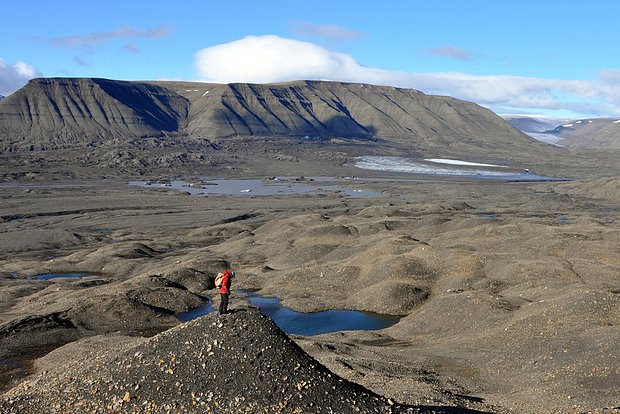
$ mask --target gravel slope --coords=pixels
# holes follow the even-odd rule
[[[357,385],[337,377],[309,356],[268,319],[253,309],[240,309],[233,314],[220,317],[213,314],[176,327],[118,353],[110,350],[91,360],[82,360],[41,373],[5,394],[0,403],[0,411],[4,413],[68,413],[101,412],[146,413],[260,412],[369,413],[396,412],[432,412],[397,406],[390,400],[378,396]]]

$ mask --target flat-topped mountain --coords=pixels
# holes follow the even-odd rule
[[[110,139],[125,140],[147,137],[180,137],[216,140],[236,136],[274,137],[279,136],[311,139],[348,138],[383,140],[413,148],[439,148],[463,145],[486,147],[529,147],[533,141],[512,127],[491,111],[473,103],[442,96],[430,96],[415,90],[390,87],[336,82],[302,81],[278,84],[213,84],[190,82],[133,82],[98,79],[78,79],[51,78],[32,80],[24,87],[0,103],[0,137],[3,147],[11,149],[38,149],[93,145]]]
[[[374,85],[317,81],[298,81],[278,84],[235,84],[217,85],[213,84],[160,82],[156,84],[172,88],[191,102],[190,118],[187,130],[189,134],[210,137],[221,137],[233,135],[330,137],[386,138],[409,143],[422,143],[440,138],[445,140],[456,139],[498,139],[506,143],[524,139],[523,135],[511,128],[496,114],[473,103],[442,96],[430,96],[416,90]]]
[[[189,108],[189,101],[165,88],[142,82],[113,81],[104,79],[90,79],[42,78],[32,80],[24,87],[0,102],[0,137],[3,149],[37,149],[64,148],[76,146],[89,146],[114,139],[128,140],[145,137],[160,137],[170,133],[176,133],[184,128]]]

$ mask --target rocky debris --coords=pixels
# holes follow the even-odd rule
[[[48,351],[66,343],[85,337],[103,333],[120,332],[128,335],[149,336],[179,324],[176,314],[203,306],[209,299],[205,296],[190,291],[180,284],[156,275],[144,275],[122,282],[100,284],[93,281],[61,282],[57,283],[45,282],[48,286],[29,297],[29,300],[20,305],[20,313],[26,315],[15,317],[0,325],[0,359],[18,355],[29,356],[40,353],[38,349],[44,348]]]
[[[204,413],[208,412],[231,413],[369,413],[424,412],[417,408],[400,406],[393,401],[379,396],[357,385],[336,376],[308,355],[279,329],[273,322],[254,309],[238,309],[235,313],[219,317],[212,314],[178,326],[120,352],[104,351],[91,360],[80,360],[39,374],[4,394],[0,401],[0,410],[4,413],[96,413],[100,412],[145,413]]]

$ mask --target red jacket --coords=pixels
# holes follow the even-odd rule
[[[232,275],[230,270],[226,270],[223,272],[223,276],[221,286],[219,290],[220,295],[221,294],[230,294],[231,280]]]

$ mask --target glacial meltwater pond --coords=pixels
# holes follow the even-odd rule
[[[85,273],[50,273],[48,274],[42,274],[31,276],[26,277],[27,280],[48,280],[64,278],[75,278],[80,279],[93,276],[99,276],[95,274]]]
[[[395,324],[401,319],[397,316],[383,315],[367,312],[343,310],[330,310],[321,312],[305,313],[297,312],[282,306],[279,298],[267,297],[260,297],[253,293],[244,291],[237,291],[246,295],[246,299],[274,321],[285,333],[310,336],[333,332],[349,330],[374,330],[386,328]],[[188,321],[216,310],[209,304],[203,307],[177,315],[181,321]]]
[[[379,194],[378,192],[365,190],[359,188],[349,187],[352,183],[347,180],[339,180],[333,177],[275,177],[271,179],[207,179],[192,183],[181,180],[175,180],[158,182],[138,181],[130,181],[129,184],[148,188],[167,188],[184,192],[196,196],[262,196],[307,194],[318,195],[328,192],[335,192],[346,197],[375,196]]]

